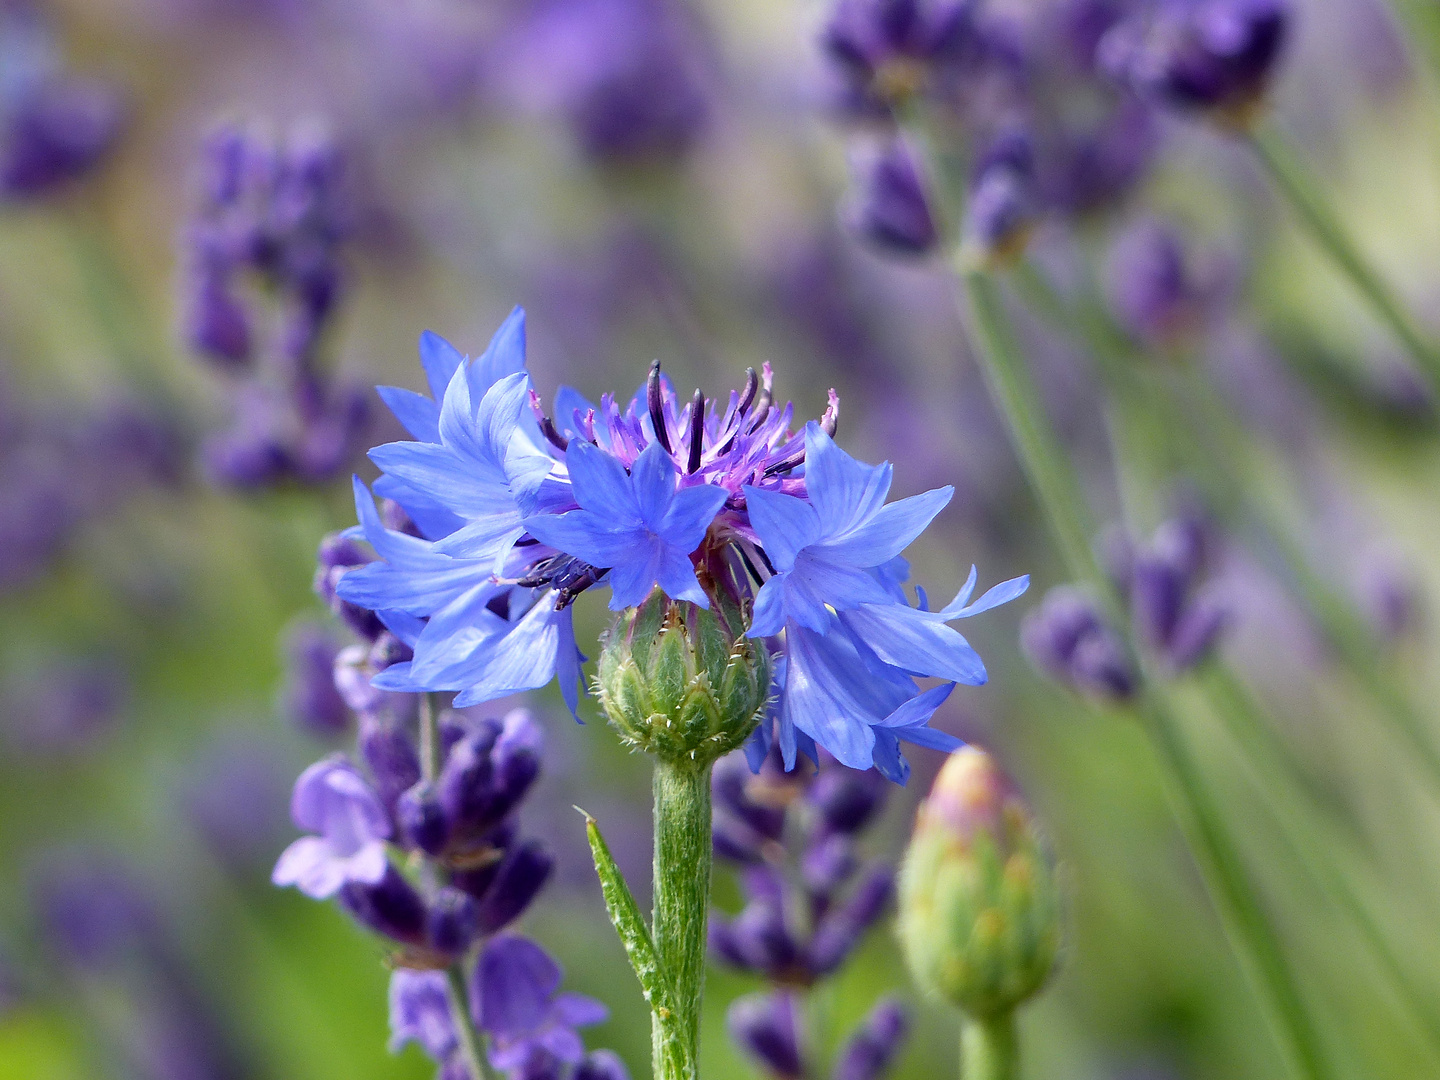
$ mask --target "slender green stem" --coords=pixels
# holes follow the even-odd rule
[[[1141,387],[1136,376],[1144,360],[1091,295],[1073,306],[1060,297],[1043,275],[1027,262],[1017,269],[1016,280],[1027,302],[1063,331],[1077,337],[1099,367],[1112,399],[1111,418],[1118,467],[1131,481],[1137,477],[1135,455],[1125,452],[1137,422],[1146,423],[1172,445],[1183,435],[1193,447],[1184,462],[1215,507],[1243,507],[1283,562],[1299,595],[1348,670],[1416,757],[1433,788],[1440,791],[1440,754],[1427,732],[1427,724],[1403,691],[1387,677],[1387,666],[1378,643],[1358,612],[1313,566],[1280,502],[1277,481],[1252,435],[1232,416],[1211,385],[1198,372],[1184,383],[1189,391],[1183,402],[1165,388]],[[1216,437],[1202,440],[1200,431],[1211,431]]]
[[[436,779],[442,766],[438,728],[439,703],[437,693],[423,693],[419,703],[419,753],[423,779],[432,782]]]
[[[1269,129],[1251,133],[1249,141],[1276,186],[1316,242],[1334,262],[1392,331],[1435,385],[1440,387],[1440,352],[1418,327],[1408,309],[1360,252],[1296,155],[1276,131]]]
[[[1019,1049],[1014,1012],[1008,1012],[996,1017],[979,1019],[967,1016],[963,1022],[961,1040],[961,1080],[1019,1080]]]
[[[1182,739],[1177,720],[1159,690],[1149,684],[1142,689],[1143,713],[1160,755],[1177,810],[1231,938],[1298,1070],[1309,1080],[1329,1080],[1332,1073],[1269,918],[1258,901],[1220,815]],[[1114,591],[1099,569],[1088,543],[1087,515],[1078,495],[1079,483],[1046,420],[1042,404],[1011,331],[995,283],[979,272],[964,275],[977,357],[1011,429],[1012,437],[1071,571],[1111,599]]]
[[[699,1019],[704,980],[712,857],[710,765],[673,764],[657,758],[654,775],[654,903],[652,929],[655,950],[673,988],[674,1032],[678,1037],[678,1054],[667,1052],[667,1035],[658,1016],[654,1018],[652,1036],[655,1080],[696,1080],[698,1070]]]
[[[1335,1076],[1266,911],[1252,889],[1243,864],[1180,729],[1167,697],[1152,687],[1141,695],[1140,712],[1166,765],[1165,774],[1190,840],[1228,933],[1250,978],[1261,988],[1274,1025],[1299,1075],[1315,1080]]]
[[[1104,582],[1090,544],[1091,529],[1088,513],[1081,498],[1078,478],[1067,464],[1058,441],[1044,416],[1039,392],[1024,361],[1004,309],[996,282],[981,270],[962,271],[972,332],[981,368],[991,392],[1006,421],[1024,469],[1071,573],[1092,583]],[[1109,596],[1108,583],[1101,585]]]
[[[446,969],[446,982],[447,994],[460,1052],[474,1080],[488,1080],[489,1073],[478,1034],[471,1021],[468,1005],[468,998],[463,970],[457,962]]]

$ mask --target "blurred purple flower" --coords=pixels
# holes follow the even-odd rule
[[[1041,604],[1026,615],[1021,628],[1021,644],[1026,654],[1039,670],[1067,686],[1103,698],[1126,699],[1135,692],[1137,676],[1120,636],[1104,622],[1098,604],[1082,591],[1073,587],[1058,587],[1047,593]]]
[[[1110,30],[1099,45],[1099,58],[1104,69],[1145,98],[1183,110],[1206,112],[1243,125],[1266,89],[1287,36],[1290,13],[1286,0],[1155,0]]]
[[[768,1074],[780,1080],[798,1080],[805,1075],[797,1028],[797,1006],[794,993],[788,989],[742,996],[731,1003],[727,1011],[727,1025],[732,1040],[763,1065]]]
[[[44,663],[28,673],[15,679],[0,701],[0,715],[5,743],[12,752],[25,755],[51,755],[79,751],[115,727],[123,714],[130,693],[125,673],[113,664],[100,660],[60,659]]]
[[[856,114],[888,116],[890,108],[932,88],[932,83],[945,81],[975,47],[975,3],[971,0],[839,0],[823,32],[822,45],[844,81],[843,106]]]
[[[910,1026],[906,1011],[894,998],[885,998],[876,1004],[862,1023],[846,1041],[841,1050],[832,1074],[832,1080],[878,1080],[888,1072],[907,1036]]]
[[[310,622],[295,625],[286,635],[283,648],[287,671],[281,697],[283,714],[301,729],[319,737],[332,737],[345,733],[351,724],[351,712],[336,686],[336,663],[343,644],[326,627]]]
[[[1128,230],[1115,242],[1110,262],[1110,291],[1112,302],[1122,325],[1141,342],[1156,347],[1172,347],[1184,344],[1200,331],[1213,315],[1226,285],[1218,266],[1197,267],[1176,227],[1157,219],[1146,219]]]
[[[856,149],[852,166],[856,189],[845,212],[846,221],[854,233],[883,250],[904,255],[922,255],[932,251],[939,239],[938,230],[928,204],[924,182],[916,156],[901,138],[895,137],[878,146],[863,146]]]

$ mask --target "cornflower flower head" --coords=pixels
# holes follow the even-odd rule
[[[805,1035],[797,996],[835,973],[888,908],[893,894],[893,867],[861,860],[858,839],[884,809],[889,784],[876,772],[846,769],[826,754],[818,770],[786,772],[775,749],[754,775],[738,755],[721,760],[712,774],[715,854],[740,869],[746,907],[733,918],[715,915],[710,922],[710,952],[727,965],[763,976],[772,987],[734,1001],[727,1017],[732,1038],[772,1076],[786,1080],[818,1075],[812,1042]],[[832,1075],[838,1080],[879,1080],[900,1048],[908,1028],[904,1013],[895,1002],[883,999],[840,1049]]]
[[[822,417],[796,430],[793,407],[776,402],[769,365],[723,399],[680,401],[656,362],[642,388],[624,404],[608,393],[596,405],[564,387],[547,414],[525,371],[523,311],[515,311],[479,358],[471,360],[433,334],[421,338],[421,359],[434,397],[388,387],[381,394],[414,438],[371,451],[382,471],[374,492],[399,504],[419,535],[387,527],[363,483],[354,483],[361,524],[348,535],[368,542],[378,559],[346,570],[333,585],[336,598],[375,615],[414,655],[379,672],[371,684],[382,691],[454,691],[458,708],[541,687],[557,678],[571,712],[577,711],[583,659],[572,632],[571,603],[592,587],[610,585],[612,609],[624,609],[605,639],[597,696],[626,739],[672,759],[706,764],[751,738],[759,758],[776,739],[787,767],[821,745],[851,769],[876,766],[899,783],[906,774],[899,741],[951,750],[958,741],[927,724],[956,683],[982,684],[985,666],[951,622],[981,613],[1024,592],[1028,578],[1005,581],[972,603],[975,572],[952,604],[932,612],[921,590],[914,606],[902,587],[910,574],[901,553],[947,504],[949,487],[887,505],[893,470],[856,461],[834,443],[839,404],[833,392]],[[922,693],[916,677],[943,680]]]

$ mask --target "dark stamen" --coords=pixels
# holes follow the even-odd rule
[[[692,400],[690,423],[688,464],[687,473],[695,473],[700,467],[703,447],[705,400],[702,392],[697,389]]]
[[[739,555],[747,571],[756,585],[763,585],[764,579],[744,549],[736,544],[735,549]]]
[[[549,442],[564,453],[568,448],[568,438],[558,432],[551,418],[547,416],[541,419],[541,430]]]
[[[781,473],[790,471],[801,465],[805,459],[805,452],[802,450],[787,458],[769,465],[765,470],[763,475],[767,478]]]
[[[746,382],[737,409],[737,417],[744,417],[754,401],[759,388],[759,376],[753,367],[748,367],[746,374]]]
[[[761,390],[755,405],[753,419],[746,432],[751,434],[762,425],[770,412],[772,397],[771,389],[766,387]]]
[[[661,362],[657,359],[652,364],[647,381],[647,399],[648,409],[657,440],[667,452],[673,452],[664,415],[661,379]]]

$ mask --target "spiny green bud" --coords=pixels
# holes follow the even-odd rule
[[[749,737],[763,716],[770,694],[771,660],[763,644],[743,636],[744,620],[738,607],[719,612],[702,609],[692,603],[670,601],[657,589],[640,607],[623,612],[604,635],[595,690],[607,717],[626,743],[675,764],[707,765],[739,746]]]
[[[1059,892],[1054,866],[1031,813],[1014,786],[986,753],[972,746],[952,753],[918,812],[914,833],[899,876],[899,936],[913,976],[924,989],[946,999],[980,1020],[1004,1016],[1039,991],[1054,967],[1060,939]]]

